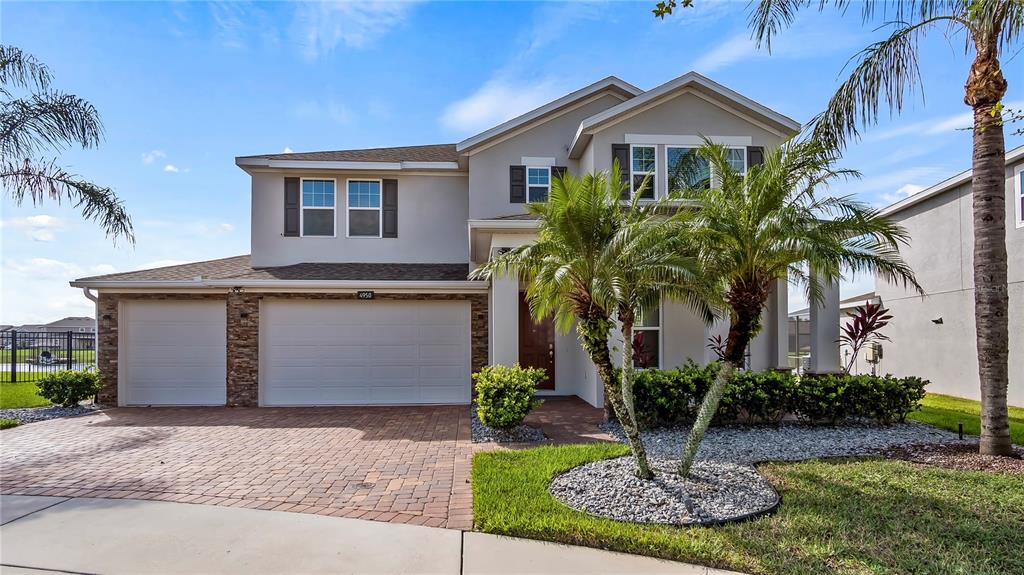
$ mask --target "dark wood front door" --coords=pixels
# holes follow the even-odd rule
[[[537,387],[541,389],[555,389],[555,358],[554,348],[555,336],[553,320],[549,317],[537,323],[531,315],[524,293],[520,291],[519,298],[519,364],[524,367],[533,367],[545,369],[549,378]]]

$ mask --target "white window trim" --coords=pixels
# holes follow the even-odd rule
[[[1016,216],[1016,228],[1020,228],[1024,227],[1024,207],[1022,207],[1022,197],[1024,197],[1024,163],[1015,167],[1013,176],[1014,194],[1014,200]]]
[[[311,177],[309,178],[300,178],[300,237],[317,238],[337,238],[337,211],[338,199],[337,180],[334,178]],[[304,198],[303,190],[305,181],[330,181],[334,183],[334,203],[332,207],[320,206],[314,206],[306,207],[303,202]],[[304,213],[306,209],[326,210],[330,210],[334,213],[333,221],[333,235],[305,235],[304,230]]]
[[[669,189],[671,188],[669,180],[670,176],[669,171],[669,149],[695,149],[701,147],[698,145],[666,145],[664,148],[664,155],[665,177],[666,185]],[[744,146],[722,146],[726,149],[734,149],[742,151],[743,165],[743,171],[739,173],[744,176],[749,168],[746,147]],[[710,176],[713,183],[716,177],[714,166],[709,163]]]
[[[663,357],[664,353],[663,342],[664,306],[663,307],[664,300],[659,300],[658,307],[658,327],[634,327],[633,332],[635,338],[635,336],[637,331],[657,331],[658,355],[658,359],[657,366],[652,369],[663,369]],[[635,368],[638,369],[650,369],[652,368]]]
[[[636,191],[634,188],[634,176],[637,175],[645,176],[650,175],[650,180],[652,187],[653,197],[639,200],[642,201],[655,201],[660,197],[658,192],[659,188],[658,183],[658,169],[657,152],[658,146],[655,144],[644,144],[639,143],[635,144],[630,144],[629,153],[629,174],[630,200],[631,202]],[[654,170],[651,172],[633,172],[633,150],[636,148],[654,148]]]
[[[346,238],[359,239],[377,239],[382,238],[382,228],[383,224],[382,220],[383,190],[383,180],[375,178],[348,178],[346,182],[345,196],[346,212],[345,225],[346,223]],[[380,187],[380,206],[376,208],[356,207],[348,206],[349,183],[354,181],[357,182],[377,182]],[[378,214],[378,235],[374,236],[360,235],[354,236],[350,234],[349,225],[349,215],[352,210],[367,211],[377,210]]]
[[[526,166],[526,197],[527,203],[531,203],[535,202],[530,197],[530,187],[541,187],[543,186],[530,184],[529,179],[529,172],[531,169],[540,170],[545,170],[548,175],[548,183],[545,187],[547,188],[547,193],[546,197],[550,198],[552,177],[551,170],[551,166],[542,166],[535,165],[531,166]]]

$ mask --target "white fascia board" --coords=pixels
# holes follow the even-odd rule
[[[319,289],[396,289],[419,290],[456,290],[475,291],[487,289],[487,282],[477,281],[403,281],[397,280],[383,281],[361,280],[270,280],[223,279],[219,280],[185,281],[114,281],[110,280],[84,281],[70,281],[72,287],[87,287],[97,289],[132,289],[136,288],[153,289],[206,288],[218,288],[229,289],[233,287],[275,289],[281,290],[314,288]]]
[[[462,152],[504,133],[534,121],[562,107],[611,87],[615,87],[634,96],[642,94],[642,90],[614,76],[610,76],[566,95],[540,107],[514,118],[460,142],[456,146],[457,152]]]
[[[347,170],[376,171],[391,171],[432,169],[445,170],[458,170],[460,165],[456,162],[369,162],[335,161],[289,160],[281,160],[254,158],[236,158],[236,164],[240,167],[258,167],[288,169],[324,169]]]
[[[910,207],[967,183],[971,182],[973,171],[969,169],[910,196],[902,199],[886,207],[879,211],[879,216],[888,217]],[[1024,159],[1024,146],[1019,146],[1006,154],[1005,165],[1011,165],[1019,160]]]
[[[583,120],[569,148],[569,158],[578,158],[589,138],[584,139],[583,135],[589,135],[589,131],[623,114],[656,102],[663,97],[691,85],[698,85],[787,128],[797,134],[802,126],[797,122],[695,72],[691,71],[644,93],[605,110]]]

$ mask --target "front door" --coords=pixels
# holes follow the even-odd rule
[[[547,380],[539,385],[539,389],[555,390],[555,360],[554,345],[555,337],[553,320],[549,317],[537,323],[531,315],[524,293],[520,291],[519,298],[519,362],[521,366],[541,368],[545,370],[548,376]]]

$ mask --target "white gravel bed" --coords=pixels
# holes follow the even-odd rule
[[[471,414],[471,437],[473,443],[530,443],[544,441],[546,437],[540,428],[523,424],[507,431],[493,429],[483,424],[478,415],[477,407],[474,403],[470,408]]]
[[[0,409],[0,419],[13,419],[22,424],[66,417],[82,415],[99,409],[99,405],[89,404],[87,405],[81,405],[71,408],[66,408],[59,406],[51,406],[32,408]]]
[[[647,481],[636,478],[632,456],[626,456],[582,465],[556,477],[549,486],[550,493],[566,505],[589,514],[620,521],[680,525],[707,525],[750,518],[774,510],[780,499],[774,488],[753,467],[732,463],[702,461],[696,462],[689,478],[685,479],[674,472],[675,461],[652,458],[651,463],[657,470],[655,480]]]
[[[767,461],[795,461],[815,458],[871,455],[889,448],[920,444],[953,443],[969,443],[977,439],[958,440],[958,434],[915,422],[885,425],[863,423],[848,423],[835,426],[813,426],[797,423],[788,423],[776,426],[726,426],[709,428],[698,452],[697,459],[749,464]],[[654,458],[678,459],[689,432],[689,426],[655,428],[641,433],[649,455]],[[605,423],[600,427],[621,442],[625,442],[625,437],[618,423]]]

